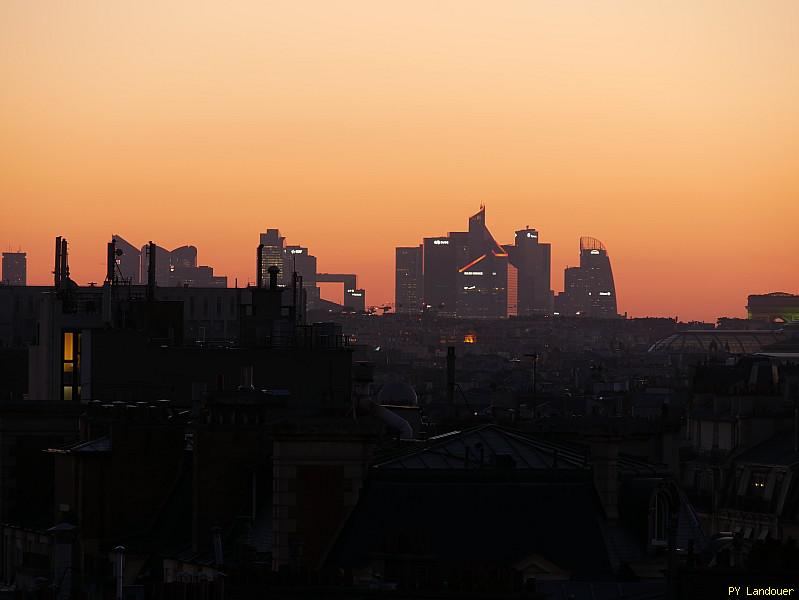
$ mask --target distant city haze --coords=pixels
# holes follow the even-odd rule
[[[27,251],[29,285],[52,282],[53,237],[63,234],[70,242],[70,274],[79,283],[104,280],[106,243],[112,234],[169,248],[196,244],[202,261],[241,286],[254,281],[259,232],[278,227],[287,244],[305,244],[318,258],[319,272],[356,272],[371,306],[394,300],[394,246],[418,244],[421,238],[455,230],[485,202],[488,225],[499,243],[512,243],[514,231],[530,225],[552,246],[552,289],[562,291],[564,266],[577,264],[581,234],[602,239],[612,260],[620,313],[711,320],[719,316],[744,316],[747,294],[799,290],[799,3],[792,0],[759,2],[693,1],[664,3],[643,1],[373,2],[39,2],[4,0],[0,9],[0,250]]]

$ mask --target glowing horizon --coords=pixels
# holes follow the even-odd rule
[[[199,247],[198,261],[241,285],[254,281],[258,233],[278,227],[288,243],[309,246],[321,272],[355,272],[371,306],[393,302],[394,247],[416,245],[424,238],[462,229],[481,203],[487,205],[487,225],[499,243],[512,243],[514,231],[530,225],[552,246],[552,289],[563,290],[563,267],[579,262],[579,236],[594,236],[606,245],[614,270],[620,311],[635,316],[678,316],[683,320],[744,316],[747,294],[799,290],[799,2],[777,0],[762,3],[545,1],[406,3],[237,2],[227,5],[200,1],[45,4],[8,0],[0,5],[0,248],[27,251],[29,284],[49,284],[55,235],[69,239],[71,274],[77,282],[103,281],[106,240],[115,232],[138,247],[151,240],[168,249],[188,243]]]

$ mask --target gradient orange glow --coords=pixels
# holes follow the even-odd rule
[[[421,237],[465,228],[468,217],[484,201],[488,225],[499,242],[512,242],[513,231],[530,224],[553,246],[553,288],[562,289],[562,268],[577,261],[579,235],[592,235],[606,243],[615,269],[620,309],[634,315],[678,315],[682,319],[712,319],[721,315],[743,315],[747,293],[799,290],[799,3],[792,0],[755,2],[696,0],[681,2],[559,0],[408,2],[343,1],[235,2],[39,2],[4,0],[0,5],[0,247],[27,250],[31,283],[48,283],[54,235],[70,239],[72,276],[79,282],[103,280],[104,244],[114,232],[139,245],[151,239],[168,248],[191,242],[200,249],[200,261],[242,285],[253,280],[259,231],[278,226],[289,242],[307,244],[319,258],[320,271],[356,271],[372,305],[393,299],[393,247],[418,243]]]

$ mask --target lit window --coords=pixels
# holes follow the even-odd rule
[[[80,377],[81,333],[70,331],[65,331],[62,336],[63,357],[61,373],[62,399],[67,401],[80,400]]]
[[[767,474],[764,472],[755,472],[751,474],[750,483],[750,492],[752,495],[761,496],[764,494],[767,483]]]
[[[65,332],[63,340],[64,340],[63,346],[64,348],[64,360],[69,361],[73,360],[73,344],[74,334],[71,332]]]

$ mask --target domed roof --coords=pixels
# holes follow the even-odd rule
[[[778,330],[715,330],[686,330],[671,335],[657,342],[650,347],[649,352],[661,352],[675,354],[701,354],[711,352],[724,352],[732,354],[750,354],[760,352],[764,347],[775,343],[781,339],[782,333]]]
[[[412,386],[406,383],[399,381],[389,381],[383,385],[378,395],[378,403],[382,405],[407,406],[416,406],[418,403],[417,395]]]

